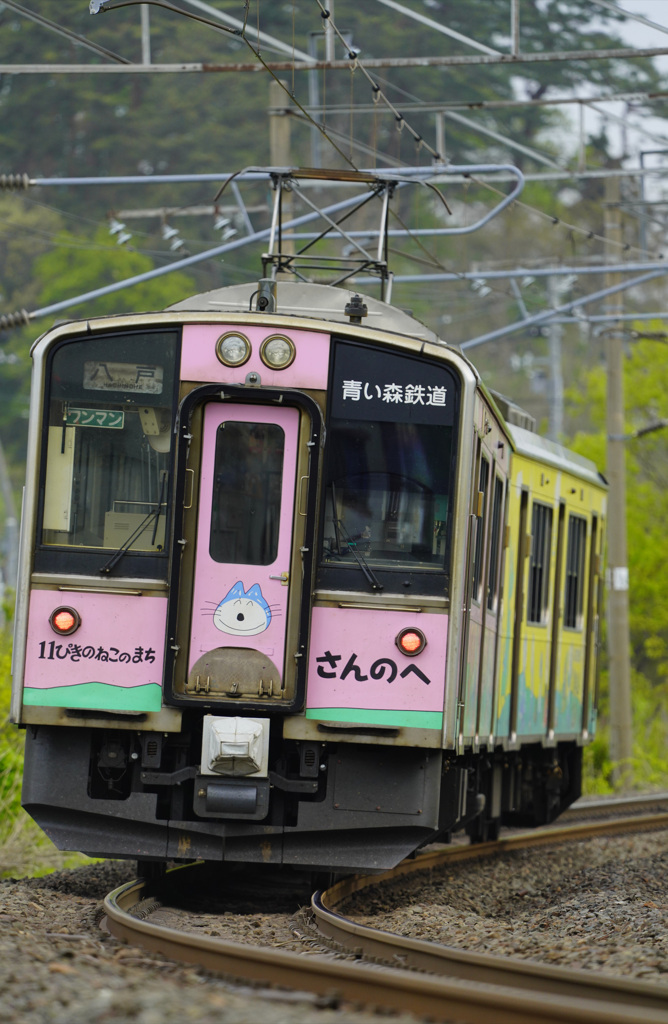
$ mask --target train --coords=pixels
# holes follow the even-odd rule
[[[83,319],[53,326],[35,343],[15,622],[12,717],[26,732],[23,806],[59,848],[153,865],[188,860],[286,865],[333,873],[386,870],[427,844],[464,832],[474,841],[493,839],[504,825],[535,826],[555,819],[581,792],[583,748],[595,733],[607,487],[595,464],[536,433],[532,418],[513,402],[489,390],[468,358],[405,310],[349,286],[294,279],[283,268],[252,283],[227,286],[187,298],[162,311]]]

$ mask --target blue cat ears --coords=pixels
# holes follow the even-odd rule
[[[228,592],[223,599],[223,601],[234,599],[239,599],[243,598],[254,601],[268,607],[267,603],[262,593],[260,585],[257,583],[252,585],[250,589],[246,592],[242,581],[238,581]]]
[[[266,602],[262,594],[261,588],[259,584],[254,584],[246,593],[247,597],[259,603],[266,605]]]

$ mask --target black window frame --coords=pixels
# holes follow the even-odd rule
[[[487,609],[492,612],[496,611],[500,594],[501,571],[500,562],[503,518],[505,483],[504,478],[494,473],[494,492],[492,500],[492,517],[490,527],[488,570]]]
[[[269,422],[255,422],[232,419],[219,424],[216,430],[211,518],[208,542],[208,548],[211,559],[219,564],[267,566],[273,564],[277,558],[281,517],[282,489],[285,466],[285,430],[281,425]],[[241,435],[247,430],[250,439],[253,430],[259,427],[269,433],[280,434],[280,469],[276,499],[273,503],[270,496],[257,501],[243,489],[245,481],[235,477],[234,482],[221,483],[217,477],[229,460],[229,450],[225,448],[227,440],[232,432],[238,428]],[[240,557],[238,552],[227,550],[234,541],[217,536],[216,519],[220,520],[221,502],[229,517],[231,504],[240,501],[242,497],[249,497],[249,502],[243,523],[254,522],[256,510],[264,514],[261,533],[269,534],[270,545],[267,549],[263,547],[261,557],[252,548],[268,544],[266,535],[258,542],[257,531],[249,529],[241,534],[247,557]],[[259,469],[248,458],[242,466],[243,446],[239,446],[242,453],[237,452],[237,471],[260,481],[266,487],[270,482],[268,465]],[[228,526],[224,533],[234,532],[238,535],[240,531],[234,531]],[[250,451],[250,442],[245,445],[246,452]]]
[[[563,620],[564,628],[579,631],[583,630],[584,620],[584,599],[587,537],[588,533],[588,521],[586,517],[570,512],[568,518],[566,556],[564,572],[564,596],[563,605],[564,609]]]
[[[37,510],[33,559],[33,571],[51,574],[81,575],[96,578],[109,578],[120,577],[164,581],[168,580],[170,555],[168,539],[171,523],[170,511],[174,489],[175,443],[172,443],[169,461],[169,481],[163,497],[167,511],[165,526],[165,546],[163,552],[151,552],[131,549],[126,552],[111,569],[102,571],[113,552],[110,548],[100,547],[83,548],[72,545],[44,544],[43,539],[48,433],[43,427],[49,423],[53,388],[53,363],[57,354],[65,346],[77,343],[84,346],[94,340],[104,340],[111,345],[115,339],[125,340],[153,335],[159,336],[172,335],[174,344],[172,374],[172,392],[169,396],[172,413],[172,432],[177,413],[182,339],[182,327],[178,325],[146,325],[125,330],[116,328],[112,330],[92,332],[86,335],[78,334],[57,339],[45,355],[45,384],[41,404],[40,421],[42,425]],[[136,405],[147,404],[145,396],[137,395]]]
[[[372,574],[388,593],[418,594],[449,597],[453,533],[456,508],[456,483],[461,431],[461,400],[463,385],[456,367],[397,347],[390,349],[392,353],[401,356],[422,366],[432,366],[445,369],[452,378],[456,393],[454,397],[455,411],[451,430],[450,457],[448,469],[448,511],[442,560],[438,565],[430,566],[389,568],[372,564]],[[325,533],[325,521],[329,508],[326,482],[329,478],[331,451],[326,446],[323,468],[323,483],[318,524],[319,533],[316,568],[316,589],[326,591],[340,591],[367,594],[373,589],[364,571],[357,563],[345,564],[334,564],[323,561],[323,540]],[[333,335],[331,344],[326,429],[326,438],[331,437],[333,372],[337,343],[380,352],[390,351],[388,347],[339,335]]]
[[[481,606],[483,598],[482,589],[484,580],[483,565],[483,560],[485,545],[485,529],[487,520],[488,494],[490,474],[490,461],[487,455],[481,454],[479,467],[477,500],[482,503],[481,515],[476,517],[475,529],[476,533],[475,550],[473,562],[473,579],[472,590],[473,600],[476,605]]]
[[[529,626],[546,626],[549,620],[550,594],[550,575],[552,548],[554,514],[552,505],[535,500],[532,504],[531,539],[526,600],[526,621]]]

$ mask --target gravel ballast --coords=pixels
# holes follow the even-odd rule
[[[667,983],[668,1002],[668,896],[666,890],[668,862],[668,833],[663,831],[564,844],[557,847],[501,854],[491,860],[468,862],[427,878],[406,878],[373,893],[359,893],[343,910],[360,923],[472,951],[502,955]]]
[[[362,923],[453,946],[665,983],[668,1004],[668,898],[666,894],[668,832],[656,832],[495,856],[491,861],[476,861],[357,894],[346,911]],[[151,953],[123,945],[99,930],[102,899],[109,891],[135,875],[133,863],[105,862],[40,878],[0,882],[0,990],[3,994],[3,1020],[15,1024],[180,1024],[184,1022],[235,1024],[302,1024],[340,1022],[366,1024],[385,1019],[404,1024],[414,1020],[410,1015],[375,1014],[321,1001],[309,995],[269,997],[191,966],[180,966]],[[223,907],[215,905],[212,892],[174,910],[158,910],[151,920],[237,941],[247,941],[311,955],[323,949],[310,935],[299,907],[305,895],[288,884],[272,899],[266,881],[247,893],[233,877]]]

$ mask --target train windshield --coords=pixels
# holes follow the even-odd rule
[[[337,353],[327,439],[328,456],[325,487],[323,533],[323,564],[344,566],[362,562],[371,567],[390,570],[445,569],[454,458],[455,407],[459,388],[449,370],[400,355],[341,344]]]
[[[332,561],[353,561],[359,554],[369,563],[392,568],[401,566],[424,567],[442,566],[449,498],[451,430],[421,425],[396,423],[359,424],[354,421],[340,421],[330,427],[329,443],[333,446],[325,518],[325,559]]]
[[[174,367],[176,355],[176,334],[159,333],[98,337],[64,343],[54,351],[50,361],[42,532],[42,551],[105,549],[108,556],[96,555],[95,571],[109,571],[125,555],[159,554],[164,550],[168,500],[174,405]]]

